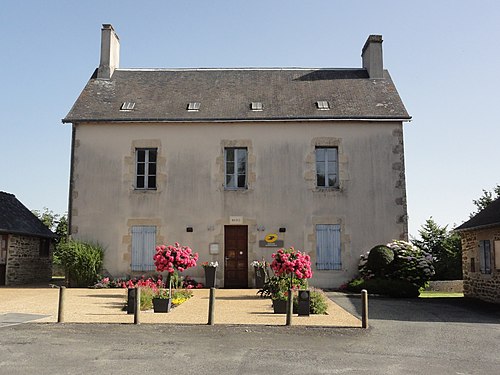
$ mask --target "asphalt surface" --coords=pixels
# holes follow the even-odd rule
[[[500,374],[500,307],[461,299],[434,299],[398,300],[370,297],[370,328],[366,330],[359,328],[318,328],[262,326],[203,325],[187,326],[180,325],[84,324],[52,324],[28,323],[0,328],[0,374],[156,374],[160,373],[191,374]],[[360,311],[360,296],[348,296],[331,293],[330,297],[345,309],[357,315]]]

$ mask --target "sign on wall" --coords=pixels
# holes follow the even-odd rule
[[[229,223],[230,225],[234,225],[243,224],[243,217],[241,216],[230,216],[229,219]]]

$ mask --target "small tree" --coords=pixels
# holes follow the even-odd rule
[[[470,218],[474,216],[489,205],[489,204],[495,200],[500,197],[500,184],[497,184],[493,189],[492,191],[484,190],[483,188],[482,192],[483,192],[482,196],[477,199],[478,200],[473,200],[473,204],[477,207],[477,210],[471,213]]]
[[[435,274],[433,277],[434,280],[451,280],[462,279],[461,239],[458,233],[454,232],[448,231],[447,226],[441,227],[430,217],[424,224],[419,231],[420,239],[412,239],[412,243],[416,246],[431,254],[434,259]]]

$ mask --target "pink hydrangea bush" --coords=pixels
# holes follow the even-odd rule
[[[280,249],[272,255],[273,260],[271,264],[271,267],[275,274],[279,277],[291,274],[298,279],[307,279],[311,278],[313,274],[311,268],[310,256],[300,251],[294,249],[294,247],[290,247],[289,249]]]
[[[162,245],[156,247],[156,253],[153,258],[156,269],[159,272],[167,272],[172,275],[177,270],[181,272],[188,268],[196,266],[196,262],[198,259],[198,253],[193,253],[192,249],[186,246],[182,246],[176,242],[173,246],[171,245],[166,246]]]

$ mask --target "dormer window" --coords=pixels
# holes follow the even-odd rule
[[[199,111],[199,110],[201,103],[197,102],[190,102],[189,104],[188,102],[187,111],[195,112],[193,111]]]
[[[251,102],[251,103],[250,107],[252,111],[263,111],[263,103],[261,102]]]
[[[330,106],[328,101],[317,101],[316,104],[318,110],[330,110]]]
[[[121,111],[130,111],[134,110],[135,106],[135,102],[123,102],[120,108]]]

